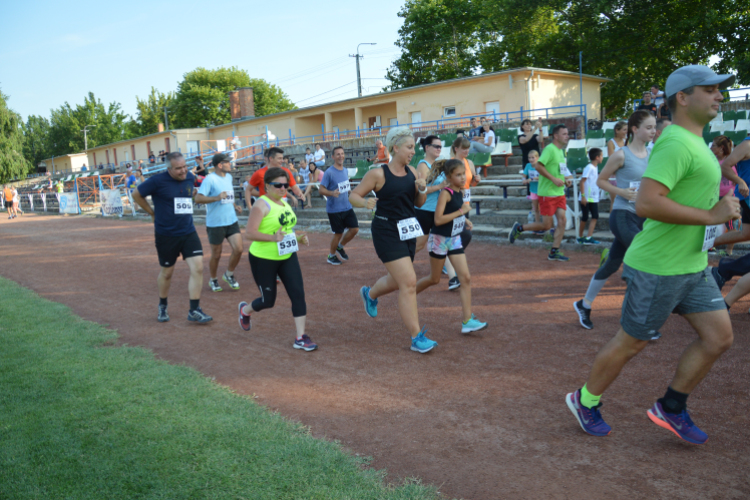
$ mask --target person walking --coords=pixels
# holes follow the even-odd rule
[[[157,280],[159,295],[158,322],[165,322],[170,320],[167,312],[169,292],[175,264],[181,254],[190,271],[188,286],[190,302],[188,321],[204,324],[214,319],[203,312],[200,306],[200,298],[203,281],[203,254],[202,245],[193,223],[193,201],[195,177],[188,171],[185,160],[180,152],[172,152],[167,155],[167,170],[152,176],[133,191],[133,200],[154,220],[155,240],[158,258],[161,269]],[[146,200],[150,195],[154,206],[153,209]]]
[[[386,137],[386,145],[391,156],[391,162],[368,171],[358,186],[351,193],[349,198],[354,207],[376,209],[372,225],[372,238],[376,253],[386,268],[387,274],[379,279],[372,287],[363,286],[360,291],[367,314],[373,318],[377,316],[377,306],[379,297],[398,290],[398,308],[402,319],[412,339],[411,350],[421,353],[430,352],[438,344],[425,336],[427,328],[420,328],[417,308],[416,279],[413,263],[416,247],[416,238],[422,235],[422,230],[416,218],[415,207],[420,207],[424,204],[427,192],[425,179],[418,179],[415,169],[409,165],[415,151],[415,142],[409,127],[391,127]],[[377,197],[364,200],[369,191],[374,191]]]
[[[351,189],[348,171],[344,168],[345,152],[343,147],[337,146],[332,150],[333,165],[326,170],[319,187],[320,193],[327,197],[326,210],[333,235],[330,245],[330,251],[327,258],[328,263],[335,266],[341,265],[342,261],[348,261],[349,257],[344,248],[357,234],[359,229],[357,217],[349,200],[349,193]]]
[[[295,233],[297,218],[293,210],[284,200],[290,181],[289,172],[279,167],[272,167],[267,169],[264,175],[264,193],[254,204],[250,212],[246,229],[246,238],[252,242],[249,248],[249,261],[254,280],[260,291],[260,296],[250,304],[244,301],[239,303],[239,325],[245,332],[252,328],[252,314],[274,307],[277,294],[277,276],[283,284],[292,305],[292,313],[296,329],[296,335],[293,348],[311,352],[318,347],[305,332],[306,320],[306,305],[303,279],[297,255],[299,244],[308,245],[309,241],[305,233]]]
[[[731,75],[718,75],[706,66],[691,65],[678,68],[668,78],[665,92],[675,121],[664,132],[655,146],[642,179],[635,205],[637,215],[647,218],[642,231],[636,235],[625,256],[623,276],[627,286],[622,308],[621,327],[615,337],[598,352],[586,384],[566,397],[566,404],[584,431],[593,436],[607,436],[612,428],[603,420],[600,410],[602,394],[617,378],[623,367],[659,334],[659,330],[673,312],[684,316],[698,336],[682,353],[674,376],[665,393],[646,413],[651,421],[689,443],[702,444],[708,440],[708,435],[694,423],[687,409],[687,399],[722,354],[733,344],[732,327],[723,297],[707,266],[707,251],[713,243],[718,225],[741,215],[738,199],[729,195],[719,200],[720,169],[718,162],[703,140],[702,133],[704,126],[717,116],[723,96],[720,90],[732,84],[736,78]]]

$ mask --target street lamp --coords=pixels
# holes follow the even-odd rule
[[[89,127],[96,127],[96,125],[86,125],[82,131],[84,132],[84,140],[85,144],[84,149],[86,151],[88,150],[87,145],[87,131]]]
[[[360,43],[357,47],[357,51],[356,55],[350,55],[350,57],[355,57],[356,59],[357,79],[358,97],[362,97],[362,88],[360,74],[360,58],[363,58],[364,56],[359,54],[359,47],[362,45],[378,45],[375,43]]]

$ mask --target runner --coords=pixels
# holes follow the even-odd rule
[[[425,201],[421,207],[415,207],[416,216],[424,235],[417,237],[415,253],[419,253],[426,245],[429,238],[430,231],[434,224],[434,214],[438,198],[441,190],[448,185],[445,179],[445,175],[441,172],[431,183],[427,183],[427,192]],[[432,135],[418,140],[426,156],[417,164],[417,177],[420,179],[427,179],[430,175],[432,166],[440,155],[442,150],[442,142],[438,136]]]
[[[715,239],[715,246],[737,243],[750,240],[750,189],[748,189],[748,183],[750,183],[750,136],[736,146],[728,156],[721,163],[721,172],[723,177],[736,184],[735,190],[735,194],[740,200],[740,204],[742,212],[741,225],[741,229],[739,232],[733,231],[725,233]],[[736,167],[736,174],[732,167]]]
[[[610,229],[615,238],[607,255],[606,260],[599,268],[592,278],[584,298],[574,303],[574,308],[578,314],[580,325],[587,329],[593,329],[593,324],[590,318],[593,303],[609,277],[619,270],[626,252],[636,235],[643,229],[644,219],[636,214],[635,201],[640,183],[649,161],[649,155],[646,146],[655,135],[655,120],[649,111],[641,110],[633,113],[628,120],[628,128],[627,145],[612,155],[598,177],[597,186],[610,194],[612,201],[609,223]],[[609,181],[613,176],[616,180],[616,186]]]
[[[7,209],[8,215],[8,219],[14,219],[13,208],[13,192],[10,185],[5,184],[3,193],[5,201],[5,205]]]
[[[259,198],[253,206],[249,216],[246,231],[246,238],[252,242],[249,248],[249,260],[253,277],[260,290],[260,296],[250,304],[244,301],[239,304],[239,323],[242,329],[248,332],[251,328],[251,313],[274,307],[277,293],[277,275],[281,279],[292,304],[292,312],[297,332],[293,347],[307,351],[315,350],[317,346],[305,332],[306,314],[306,306],[303,280],[297,253],[300,244],[309,245],[307,236],[303,233],[295,234],[294,230],[297,220],[295,213],[283,199],[290,184],[290,177],[287,171],[278,167],[271,167],[264,174],[264,195]]]
[[[721,135],[714,138],[710,147],[712,151],[721,165],[733,149],[733,143],[728,137]],[[730,180],[722,177],[719,196],[722,197],[734,191],[736,185]],[[725,232],[737,231],[741,231],[741,224],[740,220],[730,220],[725,225]],[[727,246],[726,252],[721,251],[726,255],[732,256],[734,244],[730,242]],[[716,249],[712,248],[708,253],[717,253]],[[736,167],[731,167],[734,173],[737,174]]]
[[[217,272],[225,238],[229,243],[232,250],[227,269],[221,278],[234,290],[238,290],[240,286],[234,276],[234,272],[240,260],[242,253],[242,237],[237,215],[242,213],[242,209],[235,201],[232,172],[232,160],[229,155],[221,153],[213,156],[212,163],[215,171],[207,175],[201,185],[194,202],[206,205],[206,226],[211,252],[209,263],[210,280],[209,285],[212,291],[219,292],[223,290],[218,281]]]
[[[348,171],[343,167],[345,156],[344,147],[337,146],[332,150],[333,165],[326,170],[319,187],[320,193],[327,197],[326,210],[333,235],[327,260],[329,264],[337,266],[350,259],[343,247],[357,235],[359,228],[357,217],[349,200],[350,184]]]
[[[283,157],[283,150],[276,147],[270,147],[264,153],[266,163],[263,167],[255,172],[252,176],[246,189],[246,199],[251,199],[251,197],[259,197],[266,194],[265,187],[264,176],[268,168],[276,167],[281,168],[288,174],[289,180],[290,188],[294,194],[300,201],[304,202],[304,196],[293,177],[291,171],[282,167]],[[296,200],[291,203],[296,206]]]
[[[536,166],[540,155],[538,151],[534,150],[530,150],[528,154],[528,163],[524,166],[523,174],[525,178],[523,182],[529,186],[529,192],[528,199],[530,199],[532,204],[533,222],[542,222],[539,206],[538,186],[539,176]]]
[[[709,371],[714,362],[732,345],[733,337],[731,322],[722,296],[707,266],[707,250],[713,242],[717,225],[739,216],[740,208],[737,198],[728,195],[719,201],[720,172],[718,162],[703,140],[702,129],[717,115],[723,96],[719,89],[732,84],[734,75],[716,75],[709,67],[693,65],[676,69],[667,80],[666,93],[674,120],[656,144],[640,186],[636,206],[637,213],[647,218],[642,231],[636,235],[625,256],[623,277],[627,283],[619,332],[597,355],[587,382],[581,389],[567,395],[566,403],[584,431],[595,436],[606,436],[611,430],[599,412],[601,395],[615,380],[626,363],[637,354],[656,336],[672,312],[683,315],[700,337],[692,342],[681,355],[675,375],[665,394],[647,413],[651,421],[693,444],[705,443],[709,437],[694,424],[686,408],[687,398]]]
[[[416,286],[416,276],[413,265],[417,237],[422,235],[421,227],[416,219],[415,206],[421,207],[424,203],[427,191],[425,179],[418,179],[414,168],[408,165],[414,154],[415,143],[409,127],[391,127],[386,138],[386,145],[391,156],[391,162],[367,172],[361,182],[350,194],[350,201],[354,207],[376,209],[371,229],[373,242],[377,255],[386,267],[387,275],[380,278],[372,287],[363,286],[360,291],[367,314],[371,317],[376,317],[379,297],[398,290],[399,311],[403,322],[412,337],[411,350],[421,353],[430,352],[438,343],[425,337],[426,327],[420,329],[417,309]],[[375,191],[377,198],[363,198],[371,191]]]
[[[542,222],[522,225],[516,221],[509,232],[509,243],[514,243],[516,238],[524,231],[546,231],[552,228],[554,216],[557,220],[557,229],[554,235],[553,245],[548,256],[548,260],[555,261],[569,261],[568,257],[564,256],[559,249],[565,232],[567,203],[564,187],[572,185],[570,178],[572,177],[567,168],[564,150],[569,140],[568,128],[563,125],[556,125],[552,131],[553,142],[544,149],[537,163],[536,169],[539,175],[538,195]]]
[[[184,156],[177,151],[167,154],[167,171],[152,176],[140,185],[133,193],[133,199],[154,221],[156,247],[161,270],[157,280],[160,300],[157,318],[159,322],[166,322],[170,319],[167,313],[167,300],[175,265],[181,253],[191,272],[188,285],[190,301],[188,320],[205,324],[213,319],[205,314],[199,304],[203,278],[203,252],[201,242],[193,224],[193,201],[195,177],[188,172]],[[151,195],[154,208],[144,199]]]
[[[488,326],[474,317],[471,306],[471,286],[469,269],[460,236],[465,226],[470,230],[473,224],[465,217],[470,210],[470,205],[463,202],[463,192],[466,180],[465,166],[462,161],[455,159],[436,161],[426,181],[429,185],[439,178],[449,179],[450,185],[440,191],[434,215],[434,223],[429,234],[430,275],[419,280],[416,287],[417,294],[440,282],[441,270],[448,256],[463,286],[459,292],[463,311],[461,333],[466,334],[484,329]]]

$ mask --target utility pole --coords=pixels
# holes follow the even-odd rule
[[[87,131],[89,127],[96,127],[96,125],[86,125],[82,131],[84,132],[84,144],[85,142],[84,150],[86,151],[88,150],[87,143]]]
[[[360,58],[363,58],[364,56],[359,54],[359,47],[362,45],[376,45],[376,43],[360,43],[357,47],[357,51],[356,55],[349,55],[349,57],[356,57],[357,83],[358,97],[362,97],[362,87],[360,73]]]
[[[164,106],[164,113],[166,130],[169,130],[169,126],[167,112],[167,106]]]

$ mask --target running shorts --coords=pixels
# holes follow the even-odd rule
[[[211,245],[221,245],[224,240],[235,234],[239,234],[241,232],[238,221],[228,226],[211,227],[207,227],[208,240]]]
[[[357,216],[352,208],[351,210],[327,214],[330,223],[331,229],[334,234],[343,234],[347,228],[359,228]]]
[[[159,262],[162,267],[173,267],[181,253],[183,260],[189,258],[203,255],[202,244],[195,230],[191,233],[183,236],[166,236],[155,233],[155,241]]]
[[[400,259],[404,257],[409,257],[413,262],[416,250],[416,238],[409,240],[401,241],[399,235],[396,221],[385,220],[375,215],[371,226],[372,238],[376,253],[379,259],[384,263],[386,263]]]
[[[587,202],[587,205],[580,204],[581,216],[581,221],[586,222],[588,221],[589,212],[591,215],[592,219],[597,220],[599,219],[598,202]]]
[[[567,205],[566,196],[561,196],[551,197],[539,196],[539,202],[540,212],[542,216],[555,216],[557,209],[567,210]]]
[[[464,254],[464,250],[462,242],[462,238],[460,234],[456,236],[444,236],[432,233],[430,233],[428,241],[428,250],[431,257],[438,259],[444,258],[448,255]]]

